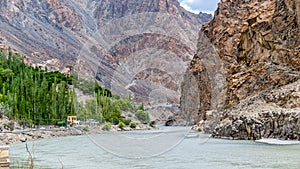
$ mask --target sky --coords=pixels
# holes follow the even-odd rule
[[[217,5],[220,0],[179,0],[180,3],[182,7],[189,11],[197,14],[201,11],[202,12],[213,14],[216,9],[217,9]]]

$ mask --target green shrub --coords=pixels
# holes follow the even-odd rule
[[[66,126],[67,125],[65,121],[58,121],[57,124],[59,126]]]
[[[136,126],[136,123],[130,123],[130,127],[132,128],[136,128],[137,124]]]
[[[136,110],[140,110],[144,111],[144,104],[142,102],[141,105],[139,105],[136,109]]]
[[[104,130],[109,131],[111,129],[112,125],[110,122],[106,122],[102,128]]]
[[[121,121],[119,122],[123,122],[125,125],[129,125],[131,121],[130,119],[126,119],[125,117],[121,117],[119,120]]]
[[[129,125],[131,122],[131,120],[129,119],[125,119],[124,122],[125,125]]]
[[[118,117],[114,116],[111,118],[111,123],[115,125],[119,124],[120,121]]]
[[[138,110],[135,114],[135,115],[139,121],[140,121],[145,124],[149,123],[150,122],[150,118],[148,113],[142,110]]]
[[[86,125],[83,129],[83,131],[88,132],[89,131],[89,127],[87,126]]]
[[[122,122],[120,122],[118,126],[120,127],[118,128],[124,128],[126,125]]]
[[[113,123],[115,125],[119,124],[119,119],[122,118],[120,112],[119,111],[115,111],[111,113],[109,113],[104,116],[106,121],[109,122]]]
[[[119,106],[122,111],[128,111],[132,109],[133,107],[133,106],[129,100],[125,99],[122,99],[118,100],[118,102],[116,102]]]

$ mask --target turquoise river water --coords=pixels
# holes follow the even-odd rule
[[[168,169],[255,169],[300,169],[300,145],[291,145],[283,146],[269,145],[258,143],[251,141],[240,141],[217,139],[208,138],[206,135],[193,133],[187,136],[184,130],[177,132],[169,132],[174,130],[169,130],[165,133],[160,131],[167,131],[165,129],[157,131],[142,131],[99,134],[100,135],[87,135],[71,137],[45,139],[43,140],[35,141],[33,149],[36,168],[53,168],[76,169],[117,169],[122,168],[145,169],[159,169],[163,168]],[[28,153],[26,153],[26,145],[23,143],[10,146],[10,160],[13,165],[19,165],[19,163],[28,159]],[[32,147],[32,142],[28,144],[30,150]]]

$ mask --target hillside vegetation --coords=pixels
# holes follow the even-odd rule
[[[13,53],[1,50],[0,54],[0,110],[1,116],[5,115],[9,118],[17,121],[25,126],[44,125],[61,125],[66,124],[67,115],[77,115],[79,119],[84,120],[91,119],[95,119],[101,123],[108,122],[115,124],[123,123],[127,125],[130,125],[131,120],[121,116],[122,112],[128,112],[134,114],[135,111],[144,111],[137,107],[130,101],[130,97],[123,99],[117,96],[113,96],[109,90],[101,88],[102,87],[92,81],[86,81],[76,75],[68,76],[58,72],[48,72],[37,67],[30,67],[24,63],[21,56]],[[93,98],[87,100],[83,103],[77,101],[77,97],[74,88],[80,89],[83,93],[94,96]],[[144,118],[142,123],[145,123]]]

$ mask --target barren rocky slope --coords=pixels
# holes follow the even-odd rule
[[[246,139],[256,139],[262,137],[272,137],[288,139],[300,139],[300,114],[300,94],[299,82],[300,74],[300,0],[252,0],[244,1],[226,0],[219,3],[219,6],[212,21],[202,27],[198,44],[198,52],[191,64],[188,73],[185,77],[189,83],[183,88],[189,88],[190,81],[197,81],[198,90],[198,94],[193,96],[201,106],[197,110],[199,119],[203,128],[217,137],[224,137]],[[213,74],[210,70],[212,67],[217,70]],[[185,105],[184,99],[190,97],[186,95],[181,104]],[[205,38],[207,43],[203,43]],[[188,114],[189,109],[186,110]]]
[[[211,15],[201,13],[197,15],[184,10],[177,0],[134,0],[130,1],[120,0],[34,0],[30,1],[20,0],[0,0],[0,30],[6,41],[6,45],[30,57],[33,65],[46,66],[51,70],[62,70],[67,73],[74,70],[86,78],[96,78],[101,85],[120,95],[127,95],[131,93],[136,100],[147,102],[146,106],[151,107],[150,111],[154,117],[167,118],[179,109],[180,85],[184,72],[196,49],[197,33],[203,23],[211,19]],[[167,110],[165,114],[159,112]]]

